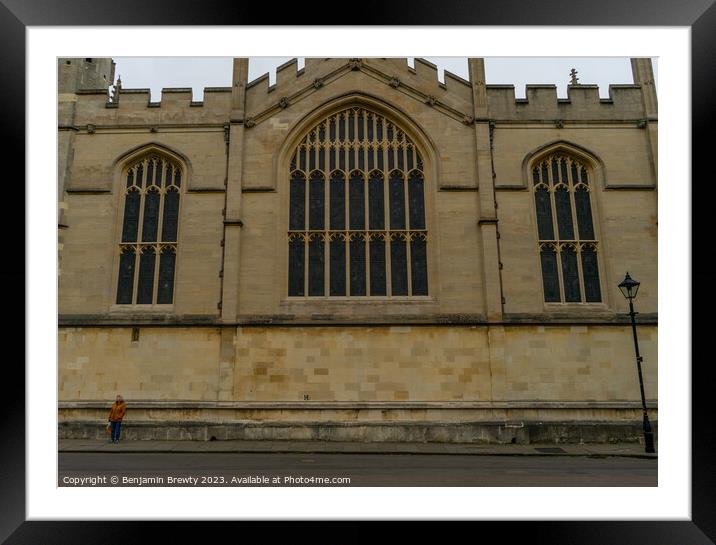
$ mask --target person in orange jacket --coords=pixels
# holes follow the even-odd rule
[[[118,443],[120,437],[121,423],[126,413],[126,404],[122,396],[118,394],[116,397],[116,401],[112,404],[109,416],[109,423],[111,427],[111,441],[114,443]]]

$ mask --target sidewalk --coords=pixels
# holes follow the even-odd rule
[[[574,456],[605,457],[612,456],[656,459],[658,455],[645,453],[642,445],[634,443],[600,444],[532,444],[528,445],[512,444],[423,443],[398,443],[378,442],[370,443],[314,441],[124,441],[118,444],[112,444],[105,440],[77,439],[59,439],[59,452],[64,453],[254,453],[329,453],[352,454],[437,454],[507,456]]]

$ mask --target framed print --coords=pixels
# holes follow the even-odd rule
[[[221,6],[198,14],[160,3],[143,10],[142,23],[237,26],[136,27],[133,15],[112,16],[114,10],[84,12],[78,2],[59,8],[9,2],[2,9],[4,67],[15,76],[4,85],[9,147],[26,140],[28,265],[24,272],[27,307],[27,376],[17,375],[3,423],[3,538],[9,543],[61,542],[56,536],[74,536],[74,542],[138,541],[148,526],[168,536],[187,535],[177,520],[342,519],[479,520],[551,543],[708,543],[716,536],[706,364],[691,366],[689,174],[708,180],[700,153],[689,170],[688,101],[690,76],[694,134],[705,133],[712,111],[709,61],[715,10],[705,4],[678,12],[575,6],[553,26],[557,5],[509,10],[487,18],[480,10],[415,8],[405,20],[387,9],[380,24],[477,25],[412,29],[407,27],[258,27]],[[564,454],[604,432],[564,425],[557,432],[551,415],[588,411],[602,424],[608,415],[631,422],[611,427],[603,444],[626,437],[652,456],[658,428],[658,482],[571,488],[518,484],[464,487],[436,483],[360,487],[198,487],[169,489],[147,480],[147,468],[138,464],[128,487],[62,486],[61,478],[101,478],[108,469],[100,456],[90,472],[55,464],[58,441],[72,438],[105,443],[97,452],[164,435],[168,441],[201,440],[208,450],[225,441],[306,439],[378,444],[387,437],[474,444],[477,433],[519,452],[523,445],[545,448],[541,454]],[[553,85],[528,85],[524,100],[503,85],[491,85],[482,58],[518,56],[618,56],[631,58],[633,82],[611,87],[607,99],[596,88],[564,73],[569,98],[558,97]],[[204,89],[203,99],[184,87],[162,89],[161,98],[118,80],[113,57],[226,57],[229,80]],[[301,58],[279,65],[276,82],[249,76],[249,58],[284,55]],[[467,57],[470,74],[437,79],[436,66],[421,57]],[[484,359],[512,369],[511,379],[500,378],[500,366],[468,363],[470,340],[485,329]],[[503,425],[467,428],[453,418],[482,411],[502,415]],[[440,427],[420,428],[429,417],[381,428],[377,423],[409,413],[431,416]],[[634,266],[620,286],[609,259]],[[474,264],[458,245],[472,241],[480,253]],[[57,203],[43,180],[59,175]],[[656,370],[657,309],[661,311],[657,392]],[[693,285],[704,288],[710,275],[698,268]],[[540,425],[533,429],[525,413],[539,410]],[[7,281],[18,285],[22,267],[7,272]],[[658,117],[653,66],[659,66]],[[469,169],[454,158],[476,154]],[[575,131],[598,130],[600,136],[578,138]],[[147,448],[134,450],[134,460],[150,458]],[[537,380],[552,384],[530,397]],[[708,322],[693,315],[697,334]],[[126,413],[142,417],[120,426]],[[600,450],[591,460],[597,465],[607,454]],[[417,53],[410,66],[396,62]]]

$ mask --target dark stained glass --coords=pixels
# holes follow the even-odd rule
[[[322,174],[316,172],[311,175],[309,194],[309,230],[320,230],[324,229],[325,197],[325,182]]]
[[[352,142],[355,140],[354,116],[354,112],[350,111],[348,114],[348,140]]]
[[[339,169],[344,170],[346,170],[346,151],[345,147],[341,145],[338,149],[339,163]]]
[[[375,166],[374,153],[374,147],[370,146],[366,148],[367,160],[367,170],[373,170]]]
[[[563,246],[561,251],[562,271],[564,286],[565,302],[581,302],[580,289],[577,264],[577,258],[575,250],[570,246]]]
[[[387,295],[386,286],[386,271],[385,248],[385,241],[379,238],[375,238],[369,242],[370,252],[370,295],[375,296],[383,296]]]
[[[318,150],[319,162],[318,160],[319,166],[317,167],[321,170],[325,170],[326,165],[325,164],[325,150],[323,146],[321,146]]]
[[[143,176],[144,172],[142,163],[141,163],[137,165],[136,170],[136,185],[142,188],[144,184],[144,180]]]
[[[536,185],[540,183],[539,172],[539,170],[535,167],[532,172],[533,174],[533,183]]]
[[[335,118],[331,118],[329,122],[329,140],[333,142],[334,141],[336,140],[336,125]]]
[[[571,165],[571,169],[572,181],[575,186],[578,182],[579,184],[578,171],[577,164],[573,161],[572,161]]]
[[[540,253],[544,292],[545,302],[560,302],[560,292],[556,252],[552,247],[544,246]]]
[[[132,304],[135,262],[135,251],[132,247],[122,251],[120,258],[118,281],[117,300],[117,304]]]
[[[165,199],[164,204],[162,228],[162,241],[169,242],[175,242],[177,239],[178,213],[179,205],[179,194],[177,190],[172,190],[166,192],[164,199]]]
[[[304,176],[296,172],[292,178],[290,184],[290,209],[289,230],[301,230],[305,229],[305,206],[306,186]]]
[[[316,150],[314,147],[310,147],[307,151],[309,155],[309,171],[316,169]]]
[[[423,162],[421,157],[416,151],[417,163],[417,167],[419,170],[423,170]]]
[[[145,194],[144,205],[144,214],[142,232],[142,242],[153,242],[157,240],[157,235],[160,199],[160,195],[158,191],[149,191]]]
[[[146,185],[149,186],[153,184],[154,180],[154,161],[150,160],[149,160],[147,164],[147,168],[146,179],[147,180]]]
[[[131,191],[126,194],[123,225],[122,242],[137,242],[140,201],[140,193],[137,191]]]
[[[542,163],[541,168],[541,176],[542,182],[549,185],[548,171],[546,163]]]
[[[414,237],[411,242],[410,250],[411,252],[411,269],[412,295],[418,296],[420,295],[428,295],[427,266],[426,241],[418,237]]]
[[[558,225],[559,236],[561,240],[574,240],[574,231],[572,219],[572,215],[569,192],[563,188],[554,192]]]
[[[329,168],[331,171],[336,169],[336,148],[335,146],[331,146],[329,150]]]
[[[374,141],[373,119],[374,119],[372,114],[368,113],[367,116],[367,136],[366,140],[370,142]]]
[[[377,118],[376,123],[377,141],[379,142],[383,141],[383,122],[382,118]]]
[[[340,116],[339,114],[339,133],[338,140],[342,142],[346,140],[345,133],[345,115],[341,114]]]
[[[424,191],[423,181],[421,176],[418,172],[414,171],[409,174],[408,189],[410,229],[425,229]]]
[[[408,147],[407,150],[407,168],[408,170],[412,170],[414,166],[414,164],[413,147]]]
[[[386,152],[388,157],[388,170],[393,170],[395,167],[395,147],[391,145],[386,148]]]
[[[325,126],[323,123],[319,126],[318,133],[318,139],[321,143],[325,141]]]
[[[289,242],[289,296],[304,296],[304,282],[305,278],[304,267],[304,257],[305,251],[304,242],[299,236]]]
[[[391,281],[392,295],[399,296],[408,294],[407,277],[407,265],[406,242],[398,236],[390,242],[391,254]]]
[[[160,160],[157,163],[156,176],[155,185],[159,187],[163,186],[162,185],[162,176],[164,171],[163,166],[164,162]]]
[[[554,232],[552,214],[552,209],[550,199],[550,195],[547,189],[542,186],[542,188],[535,191],[535,199],[537,215],[538,231],[539,240],[554,240]]]
[[[569,184],[567,165],[565,158],[560,161],[561,181],[565,184]]]
[[[346,296],[346,243],[340,236],[330,242],[330,296]]]
[[[362,146],[358,148],[358,168],[361,170],[365,170],[365,151],[363,147]]]
[[[369,179],[369,229],[385,229],[384,208],[384,198],[383,177],[380,173],[374,172]]]
[[[349,160],[348,170],[352,170],[356,168],[355,154],[355,150],[352,146],[347,149],[347,151]]]
[[[324,260],[325,244],[321,237],[316,237],[309,242],[309,258],[308,265],[309,269],[308,273],[309,289],[309,296],[320,296],[324,295]]]
[[[127,185],[126,183],[127,188],[131,187],[134,183],[134,170],[130,168],[127,174]]]
[[[382,146],[378,146],[377,151],[377,167],[380,171],[384,169],[384,157],[386,152],[385,151]]]
[[[392,141],[394,136],[394,128],[392,124],[391,123],[387,123],[387,139],[388,141]]]
[[[366,296],[366,268],[365,241],[360,237],[355,237],[350,243],[350,296]]]
[[[173,300],[174,272],[175,268],[175,253],[173,249],[169,248],[165,248],[160,255],[160,260],[158,284],[157,304],[171,304]]]
[[[349,182],[349,222],[351,230],[365,229],[365,188],[363,179],[359,172],[353,172]]]
[[[181,171],[179,168],[175,168],[174,173],[174,185],[178,187],[182,186],[181,185]]]
[[[330,229],[342,230],[345,229],[345,176],[340,172],[334,172],[331,179],[330,186]]]
[[[398,172],[392,172],[390,176],[389,185],[390,226],[390,229],[405,229],[405,211],[404,188],[404,183],[402,173]]]
[[[170,164],[166,163],[165,173],[164,180],[164,185],[167,186],[171,185],[172,181],[172,168]]]
[[[302,145],[299,150],[299,169],[305,171],[306,171],[306,148]]]
[[[137,292],[137,304],[152,304],[155,266],[155,250],[151,247],[145,247],[140,255],[140,261],[138,281]]]
[[[397,146],[396,149],[397,159],[398,169],[403,170],[404,170],[404,150],[402,146]]]
[[[584,282],[585,298],[586,302],[600,302],[601,298],[597,254],[594,248],[588,246],[583,248],[581,253]]]
[[[357,130],[358,136],[358,140],[361,141],[364,139],[364,117],[362,113],[359,113],[357,118],[358,132]]]
[[[581,182],[588,185],[589,181],[588,179],[588,175],[585,167],[582,167],[581,170]]]
[[[579,234],[581,240],[594,240],[594,233],[589,192],[585,189],[579,189],[574,192],[575,204]]]
[[[292,171],[297,169],[297,155],[298,154],[294,153],[291,160],[290,165],[290,170]]]
[[[555,185],[559,183],[558,170],[557,160],[553,158],[550,162],[551,162],[552,181]]]

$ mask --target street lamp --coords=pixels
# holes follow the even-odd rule
[[[640,389],[643,414],[643,430],[645,442],[645,453],[655,453],[653,434],[647,413],[641,365],[643,359],[639,352],[635,316],[637,314],[634,310],[633,301],[636,297],[640,283],[631,278],[628,271],[624,279],[618,286],[620,290],[629,303],[630,313],[636,357]]]

